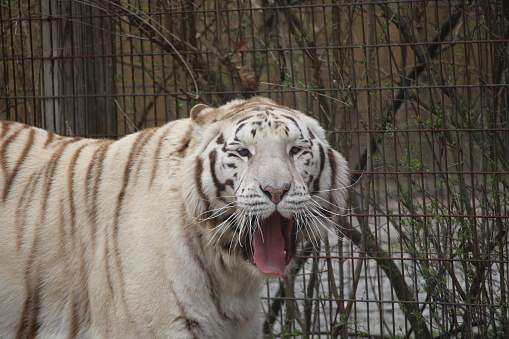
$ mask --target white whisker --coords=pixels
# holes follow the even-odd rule
[[[211,229],[210,230],[211,232],[214,231],[214,233],[207,243],[208,246],[211,243],[218,233],[219,233],[219,237],[217,239],[215,243],[218,244],[221,238],[226,231],[229,227],[231,219],[235,219],[237,212],[231,215],[225,220],[218,225]]]
[[[364,176],[364,174],[360,176],[355,182],[350,184],[346,186],[341,187],[333,188],[322,190],[314,191],[317,192],[329,192],[341,190],[347,190],[355,186]]]
[[[347,212],[351,212],[355,209],[351,208],[347,209],[347,208],[339,206],[322,197],[318,195],[311,195],[311,201],[320,204],[319,202],[315,200],[313,200],[317,198],[333,207],[338,210],[343,212],[343,211]]]
[[[306,220],[306,224],[305,222],[306,227],[303,227],[308,236],[309,241],[312,243],[313,247],[318,248],[319,248],[319,243],[318,238],[321,238],[320,234],[317,238],[317,236],[314,231],[320,232],[315,222],[310,222],[310,218],[316,219],[317,218],[310,213],[309,214],[309,209],[310,208],[306,207],[306,211],[304,211],[303,215]]]
[[[332,216],[345,216],[348,214],[344,213],[341,213],[335,212],[323,206],[318,202],[312,199],[310,201],[312,205],[317,207],[321,210],[325,212],[330,214]]]
[[[206,220],[214,219],[226,213],[229,209],[235,205],[235,202],[231,202],[227,204],[226,205],[219,208],[206,211],[202,213],[198,216],[198,220],[201,222],[208,221]],[[212,212],[212,214],[206,218],[201,218],[201,216]]]

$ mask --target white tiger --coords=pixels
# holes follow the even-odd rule
[[[348,174],[346,160],[327,144],[323,130],[314,119],[264,98],[257,97],[249,100],[237,100],[216,109],[201,104],[192,108],[190,117],[127,136],[117,141],[58,136],[53,133],[13,122],[0,122],[0,338],[261,338],[259,289],[263,278],[283,276],[301,238],[315,238],[333,223],[329,221],[344,205]]]

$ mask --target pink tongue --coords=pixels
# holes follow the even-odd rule
[[[276,212],[271,215],[268,219],[261,223],[261,227],[254,232],[253,244],[254,252],[254,260],[256,265],[261,272],[268,274],[277,274],[284,278],[285,277],[284,272],[286,264],[285,256],[285,241],[282,232],[281,215]]]

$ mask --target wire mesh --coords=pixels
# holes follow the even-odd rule
[[[14,120],[56,131],[61,134],[113,138],[186,116],[196,102],[216,106],[235,98],[246,98],[256,95],[265,95],[317,118],[327,130],[330,143],[348,158],[352,171],[352,186],[347,215],[338,218],[339,231],[317,245],[304,244],[288,278],[269,281],[262,292],[265,337],[348,338],[450,338],[505,338],[509,332],[509,251],[508,236],[509,86],[509,5],[504,1],[336,1],[260,0],[256,1],[118,0],[2,0],[0,7],[0,119]]]

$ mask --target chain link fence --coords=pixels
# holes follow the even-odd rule
[[[304,243],[288,278],[269,281],[261,293],[266,338],[506,338],[509,334],[509,246],[508,242],[509,156],[509,4],[503,0],[400,1],[198,0],[2,0],[0,4],[0,119],[13,120],[71,135],[114,138],[189,115],[190,107],[201,102],[215,107],[235,98],[264,95],[317,118],[326,129],[331,144],[348,158],[353,174],[347,215],[337,218],[341,229],[315,247]]]

